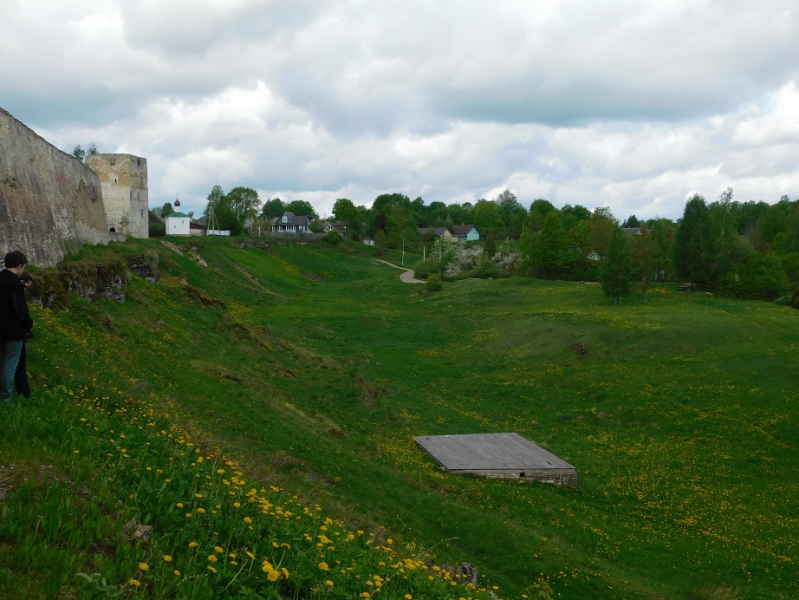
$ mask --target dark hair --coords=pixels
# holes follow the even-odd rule
[[[6,268],[15,268],[21,266],[27,265],[28,261],[25,255],[20,251],[19,250],[10,252],[5,255],[4,263]]]
[[[33,277],[29,272],[25,271],[20,276],[20,280],[24,282],[31,282],[33,281]]]

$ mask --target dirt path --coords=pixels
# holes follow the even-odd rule
[[[416,279],[414,276],[414,272],[412,269],[407,271],[404,267],[396,265],[387,261],[379,259],[371,259],[373,260],[404,271],[400,276],[401,280],[405,283],[412,283],[421,284],[426,282]]]

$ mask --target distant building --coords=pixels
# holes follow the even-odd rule
[[[173,212],[165,217],[166,229],[166,235],[187,236],[191,235],[191,219],[188,215],[181,212]]]
[[[455,238],[447,227],[422,227],[417,230],[420,236],[425,234],[432,233],[437,237],[441,237],[448,240],[454,240]]]
[[[454,237],[460,242],[466,242],[479,241],[480,237],[478,230],[471,224],[463,224],[459,225],[454,225],[450,228]]]
[[[282,216],[275,220],[272,226],[272,231],[275,232],[287,233],[285,232],[293,233],[308,232],[310,229],[310,224],[313,218],[308,216],[298,216],[286,211]]]

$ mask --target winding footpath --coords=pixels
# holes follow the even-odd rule
[[[387,265],[395,268],[403,270],[403,272],[400,276],[401,281],[405,283],[418,284],[422,284],[426,282],[415,278],[413,269],[408,270],[403,267],[394,264],[384,260],[378,259],[371,259],[376,261]]]

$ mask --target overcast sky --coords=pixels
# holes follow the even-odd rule
[[[492,199],[508,187],[526,207],[537,198],[589,207],[608,206],[618,218],[680,217],[687,196],[697,191],[710,201],[731,186],[737,200],[779,201],[780,196],[799,197],[799,6],[795,0],[524,0],[79,0],[0,0],[0,106],[62,150],[95,142],[100,151],[131,153],[148,159],[150,206],[158,206],[179,196],[184,209],[200,212],[213,185],[254,187],[262,198],[308,199],[323,216],[341,196],[368,207],[379,193],[394,192],[446,203]]]

